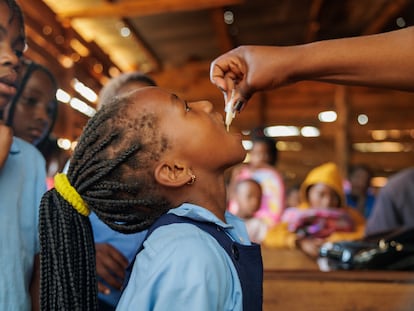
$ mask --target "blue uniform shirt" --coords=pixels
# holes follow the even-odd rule
[[[221,310],[242,310],[242,290],[238,275],[230,257],[211,235],[191,224],[180,223],[160,227],[152,233],[144,243],[144,249],[137,255],[129,282],[120,300],[117,310],[196,310],[200,311]],[[179,207],[168,211],[179,216],[184,216],[192,219],[211,222],[219,226],[235,241],[244,245],[251,245],[245,226],[242,220],[228,213],[225,214],[227,224],[221,221],[209,211],[201,207],[190,204],[184,204]]]
[[[46,190],[46,167],[44,159],[38,150],[29,143],[14,137],[8,158],[0,172],[0,281],[0,310],[16,311],[29,310],[31,305],[30,296],[28,291],[33,269],[34,257],[39,251],[38,228],[38,214],[41,198]]]

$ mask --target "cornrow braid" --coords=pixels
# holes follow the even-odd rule
[[[160,194],[151,170],[152,164],[168,147],[168,141],[157,132],[157,117],[151,113],[142,114],[129,112],[131,105],[135,104],[132,100],[134,93],[124,97],[119,97],[113,104],[105,106],[88,122],[74,152],[67,175],[70,182],[91,210],[104,222],[113,229],[125,233],[137,232],[146,229],[160,216],[171,208],[171,204]],[[89,218],[81,215],[53,188],[43,196],[40,209],[41,279],[41,310],[97,310],[97,290],[94,241]]]

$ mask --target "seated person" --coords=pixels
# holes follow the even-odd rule
[[[363,214],[366,219],[370,217],[375,200],[375,196],[370,188],[371,181],[373,174],[371,170],[368,166],[362,164],[351,166],[349,174],[349,187],[346,187],[345,192],[347,203],[347,205],[354,208],[358,210]]]
[[[298,208],[290,208],[286,209],[282,216],[282,220],[280,224],[269,230],[262,244],[266,247],[285,248],[293,248],[297,247],[313,258],[318,256],[320,247],[325,241],[355,240],[363,237],[365,221],[363,216],[357,210],[345,206],[345,198],[342,184],[343,180],[336,165],[330,162],[317,167],[310,171],[302,184],[300,189],[301,203]]]
[[[374,235],[406,227],[414,227],[414,167],[408,167],[391,176],[384,187],[380,189],[374,205],[373,212],[367,221],[366,232],[366,236]]]
[[[235,186],[234,200],[237,202],[238,208],[236,216],[237,216],[244,220],[247,230],[249,236],[252,242],[260,244],[264,238],[266,234],[268,228],[265,222],[261,219],[255,216],[255,214],[259,209],[261,205],[262,191],[260,184],[256,181],[252,179],[245,179],[237,182]]]

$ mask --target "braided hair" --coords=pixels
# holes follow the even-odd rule
[[[104,222],[113,229],[125,233],[137,232],[146,229],[160,216],[173,207],[159,192],[151,168],[160,155],[168,149],[168,142],[157,130],[157,117],[151,113],[130,113],[130,107],[134,104],[132,98],[133,94],[123,97],[119,97],[110,105],[105,106],[97,112],[95,116],[88,121],[71,160],[67,176],[70,182],[91,210]],[[78,213],[55,189],[50,189],[42,198],[40,209],[41,277],[41,310],[97,310],[97,286],[95,264],[95,253],[92,229],[88,218]]]

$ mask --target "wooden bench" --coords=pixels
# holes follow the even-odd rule
[[[338,271],[324,272],[320,271],[315,261],[298,250],[282,250],[262,248],[262,252],[264,267],[264,300],[263,311],[303,311],[414,311],[414,272],[388,271]]]
[[[261,247],[264,269],[267,270],[319,270],[318,266],[316,261],[307,256],[301,251],[297,249],[272,249]]]
[[[340,271],[326,272],[305,270],[265,270],[264,277],[264,298],[263,311],[270,311],[278,310],[287,311],[387,311],[414,311],[414,272],[380,271]]]

